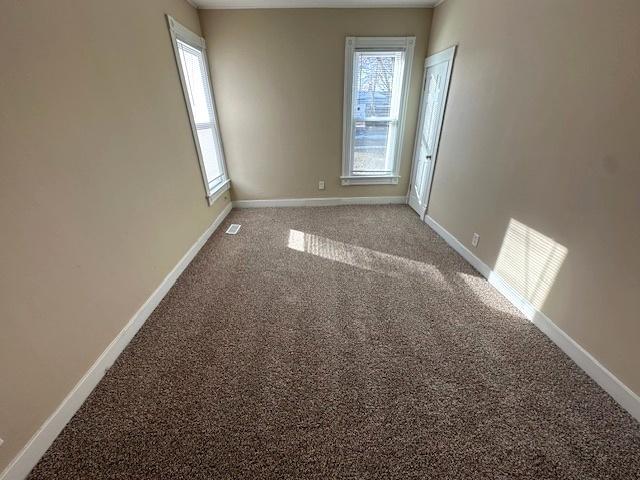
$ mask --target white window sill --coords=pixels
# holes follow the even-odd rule
[[[230,179],[228,179],[218,185],[211,191],[207,197],[209,206],[213,205],[214,202],[225,192],[230,189]]]
[[[341,176],[341,182],[342,186],[355,185],[398,184],[400,177],[395,175],[389,176],[369,176],[360,175],[356,176]]]

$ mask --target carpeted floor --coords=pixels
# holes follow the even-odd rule
[[[402,479],[640,479],[640,426],[530,323],[520,315],[405,205],[319,208],[234,210],[198,255],[31,474],[30,479],[254,479],[359,478]],[[222,233],[231,222],[243,224],[236,237]]]

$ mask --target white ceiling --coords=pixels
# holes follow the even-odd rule
[[[377,7],[432,7],[442,2],[444,0],[187,0],[198,8],[207,9],[213,9],[217,8],[226,9],[239,8],[237,9],[264,8],[354,8]]]

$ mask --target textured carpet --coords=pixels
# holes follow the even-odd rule
[[[214,234],[33,471],[30,479],[245,479],[364,478],[405,479],[640,479],[640,425],[621,409],[535,327],[529,323],[406,206],[362,207],[234,210],[225,223],[242,223],[238,236],[224,235],[222,227]]]

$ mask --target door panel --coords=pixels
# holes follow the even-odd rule
[[[434,165],[437,152],[438,142],[442,124],[444,110],[455,47],[452,47],[453,51],[448,55],[444,55],[446,51],[428,58],[425,66],[425,70],[419,121],[416,132],[416,140],[413,163],[412,178],[409,195],[409,204],[422,217],[426,211]]]

